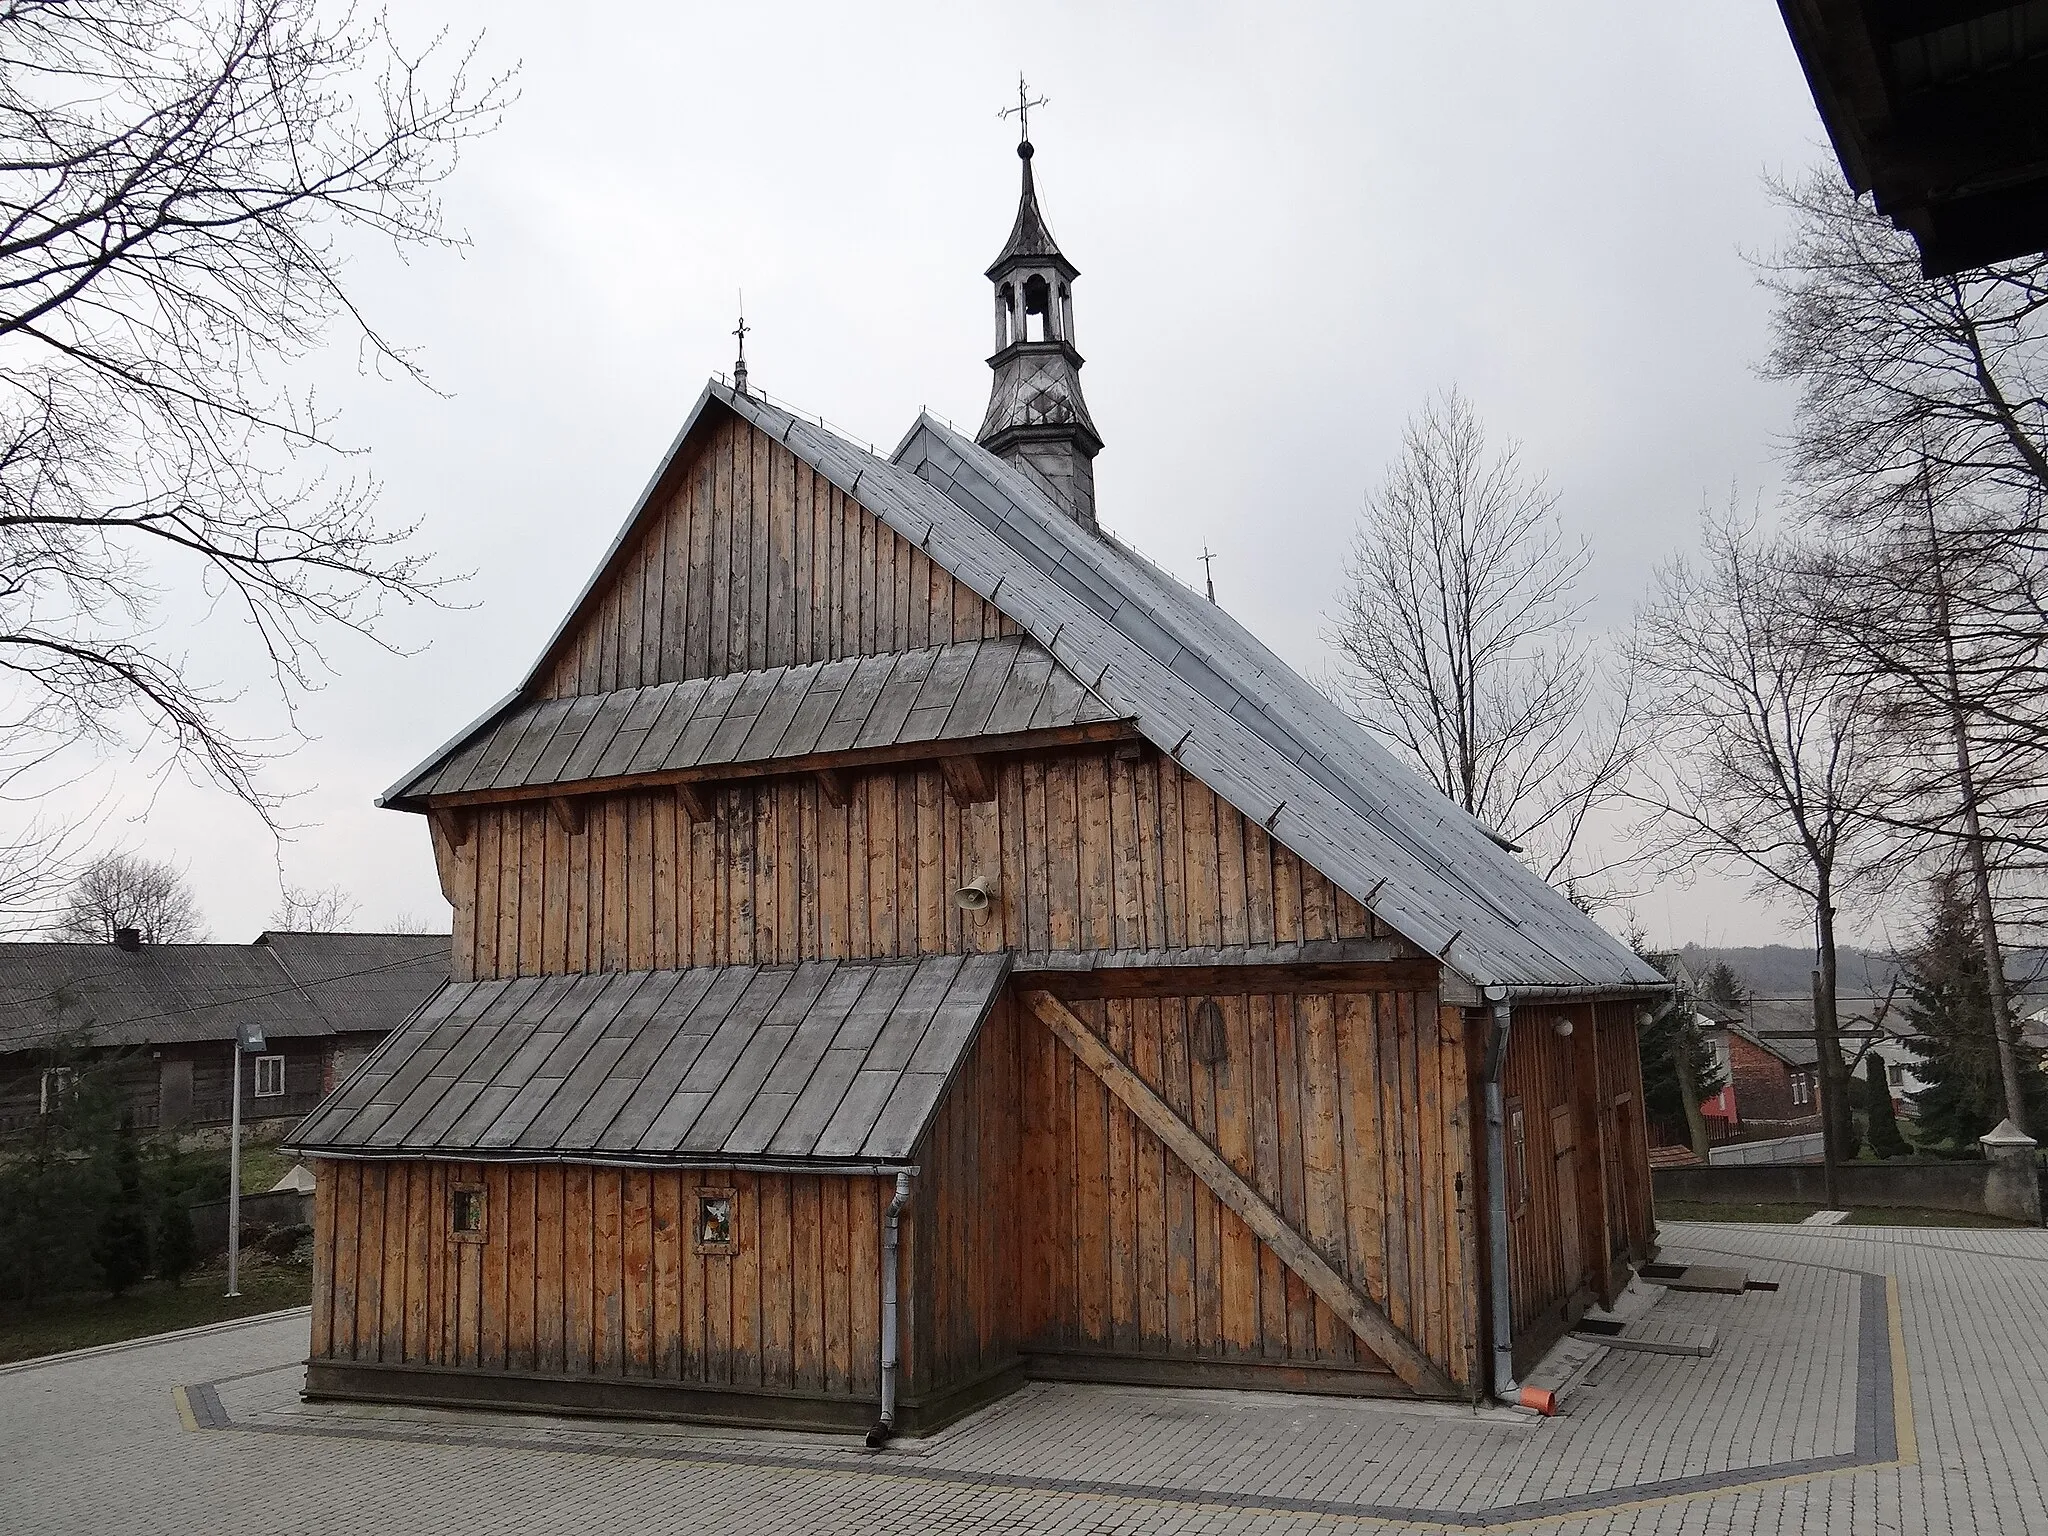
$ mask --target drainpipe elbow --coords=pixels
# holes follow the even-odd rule
[[[1545,1417],[1555,1416],[1557,1401],[1555,1392],[1549,1389],[1530,1386],[1519,1386],[1509,1380],[1495,1395],[1495,1400],[1505,1406],[1523,1412]]]

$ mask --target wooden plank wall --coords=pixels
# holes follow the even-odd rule
[[[797,663],[920,648],[1018,631],[1013,623],[770,437],[748,424],[728,418],[710,429],[696,455],[673,476],[668,490],[574,630],[559,642],[537,693],[557,697]]]
[[[1527,1166],[1528,1202],[1516,1208],[1515,1146],[1508,1148],[1511,1215],[1510,1272],[1514,1327],[1518,1334],[1567,1298],[1561,1202],[1578,1194],[1559,1189],[1555,1161],[1560,1148],[1554,1136],[1555,1112],[1571,1105],[1574,1055],[1570,1038],[1557,1036],[1552,1020],[1574,1012],[1569,1008],[1515,1009],[1510,1045],[1503,1073],[1503,1094],[1511,1110],[1518,1100],[1522,1110]]]
[[[1461,1015],[1437,1010],[1433,993],[1383,991],[1215,995],[1228,1043],[1221,1062],[1206,1064],[1191,1032],[1202,997],[1071,1000],[1073,1009],[1297,1229],[1461,1383],[1474,1379],[1476,1322],[1472,1307],[1473,1190]],[[1386,1367],[1052,1035],[1043,1029],[1022,1031],[1024,1224],[1021,1296],[1029,1333],[1048,1348],[1132,1356],[1380,1370]]]
[[[1172,762],[1155,754],[1127,760],[1107,746],[1000,762],[994,800],[960,807],[931,766],[878,771],[860,779],[849,805],[834,807],[813,778],[741,781],[710,796],[713,818],[693,824],[666,791],[625,792],[593,801],[582,832],[569,833],[543,804],[482,806],[461,849],[435,839],[453,909],[456,978],[1022,949],[1162,948],[1383,936],[1368,913]],[[954,906],[954,891],[982,873],[997,879],[989,910],[971,917]]]
[[[1609,1186],[1610,1226],[1618,1254],[1641,1262],[1650,1256],[1654,1233],[1654,1208],[1649,1165],[1639,1038],[1636,1015],[1641,1004],[1635,1001],[1599,1003],[1596,1009],[1600,1048],[1601,1097],[1611,1141]]]
[[[1600,1004],[1556,1004],[1517,1008],[1503,1086],[1508,1103],[1521,1102],[1528,1163],[1529,1200],[1511,1220],[1510,1267],[1514,1325],[1518,1333],[1540,1322],[1551,1323],[1570,1298],[1562,1201],[1574,1201],[1584,1253],[1570,1268],[1597,1290],[1601,1252],[1612,1260],[1647,1257],[1653,1226],[1647,1147],[1640,1110],[1617,1112],[1617,1099],[1640,1107],[1642,1088],[1632,1002]],[[1579,1190],[1560,1189],[1557,1177],[1560,1121],[1570,1127]],[[1566,1017],[1574,1023],[1574,1035],[1560,1036],[1553,1025]]]
[[[879,1392],[879,1232],[893,1183],[870,1177],[650,1171],[533,1165],[318,1161],[312,1358],[647,1379],[871,1398]],[[738,1242],[732,1255],[697,1254],[689,1231],[699,1187],[736,1190]],[[450,1232],[450,1191],[464,1183],[484,1186],[488,1202],[486,1242],[458,1241]]]
[[[931,1393],[965,1383],[1017,1359],[1024,1342],[1016,1275],[1023,1182],[1019,1165],[1018,1032],[1038,1025],[1006,994],[991,1015],[920,1146],[917,1160],[921,1169],[906,1231],[916,1234],[916,1265],[909,1296],[918,1351],[904,1378],[907,1394]]]

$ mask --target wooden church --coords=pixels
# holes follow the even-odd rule
[[[1092,462],[1102,443],[1081,395],[1069,262],[1041,218],[1027,140],[1017,221],[993,266],[996,377],[974,441],[926,415],[882,458],[750,392],[744,374],[708,385],[593,579],[520,688],[383,798],[424,819],[454,918],[452,979],[295,1133],[319,1180],[309,1397],[480,1405],[921,1434],[1032,1378],[1515,1400],[1518,1376],[1591,1301],[1612,1295],[1654,1238],[1635,1023],[1662,980],[1405,768],[1231,618],[1097,527]]]

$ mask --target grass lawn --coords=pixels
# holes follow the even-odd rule
[[[0,1363],[114,1342],[305,1304],[309,1298],[311,1273],[308,1267],[274,1263],[254,1251],[244,1254],[239,1277],[241,1296],[225,1299],[225,1262],[190,1275],[179,1288],[150,1280],[117,1299],[100,1292],[64,1296],[27,1308],[12,1304],[0,1308]]]
[[[1775,1203],[1728,1204],[1678,1201],[1659,1201],[1655,1212],[1661,1220],[1779,1224],[1797,1224],[1823,1207],[1809,1204]],[[1991,1229],[2020,1227],[2024,1224],[1976,1213],[1897,1207],[1873,1207],[1852,1210],[1845,1225],[1933,1227]]]

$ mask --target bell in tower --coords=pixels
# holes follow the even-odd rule
[[[995,289],[995,351],[988,361],[995,374],[989,406],[976,441],[1027,474],[1077,521],[1092,528],[1095,524],[1092,460],[1103,446],[1083,399],[1078,375],[1084,361],[1074,345],[1072,284],[1079,270],[1061,254],[1046,226],[1036,198],[1027,117],[1018,151],[1022,166],[1022,191],[1016,220],[1005,247],[986,272]],[[1020,81],[1020,118],[1027,106]]]

